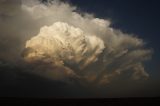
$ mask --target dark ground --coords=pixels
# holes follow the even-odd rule
[[[144,106],[148,105],[153,106],[158,106],[160,103],[160,98],[116,98],[112,99],[114,98],[96,99],[74,99],[72,98],[68,99],[64,99],[48,98],[43,99],[33,98],[0,98],[0,104],[7,105],[12,105],[14,104],[23,106],[38,105],[50,106],[65,105],[75,106],[80,105],[90,105],[88,106],[92,105],[105,106],[117,106],[121,105],[128,106],[134,106],[139,105]]]

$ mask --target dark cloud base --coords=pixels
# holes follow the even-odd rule
[[[69,97],[89,97],[89,94],[91,98],[91,94],[87,90],[81,86],[76,83],[77,84],[71,85],[70,85],[61,81],[57,81],[48,79],[43,77],[37,76],[39,75],[24,72],[24,69],[16,68],[18,67],[5,66],[1,66],[0,77],[0,89],[1,87],[0,93],[0,97],[35,97],[39,98],[50,97],[58,98]]]
[[[22,97],[37,98],[108,98],[135,97],[158,97],[160,94],[158,93],[160,89],[160,85],[156,83],[152,83],[157,81],[152,81],[145,83],[142,81],[136,81],[130,80],[124,81],[123,78],[127,76],[121,76],[121,82],[120,79],[116,79],[110,84],[106,86],[102,87],[96,87],[92,86],[86,87],[88,86],[82,86],[81,84],[74,81],[72,81],[74,82],[69,84],[65,82],[57,80],[53,80],[42,77],[35,74],[27,73],[24,71],[25,69],[14,66],[8,65],[1,65],[0,76],[0,97],[19,97],[24,98]]]

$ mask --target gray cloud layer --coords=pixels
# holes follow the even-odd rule
[[[34,61],[34,70],[39,74],[44,75],[44,72],[47,77],[55,79],[62,79],[66,78],[70,76],[74,77],[81,81],[97,84],[107,84],[113,79],[121,75],[126,72],[133,73],[131,77],[134,79],[146,78],[149,76],[146,72],[144,68],[144,62],[151,58],[152,51],[145,48],[145,44],[143,40],[138,38],[134,35],[124,33],[121,31],[110,27],[110,21],[108,20],[96,18],[91,14],[85,13],[80,13],[76,12],[76,7],[70,5],[59,1],[55,1],[50,3],[44,4],[41,3],[36,0],[21,0],[23,1],[16,0],[16,2],[12,2],[8,0],[4,0],[0,2],[0,38],[0,49],[1,47],[0,56],[1,59],[6,59],[14,63],[22,57],[20,55],[25,46],[31,49],[23,51],[23,55],[28,59],[29,54],[33,53],[34,54],[37,47],[34,47],[35,42],[39,42],[35,44],[43,48],[37,53],[43,50],[43,54],[46,55],[51,54],[48,56],[44,56],[44,58],[40,58],[40,62]],[[64,35],[68,33],[71,38],[69,42],[73,44],[71,47],[75,48],[74,51],[75,54],[72,59],[68,59],[70,55],[68,55],[63,51],[59,48],[64,46],[56,46],[60,52],[56,54],[62,53],[66,54],[59,59],[64,63],[59,66],[55,64],[55,60],[50,57],[55,56],[56,53],[53,53],[55,51],[54,47],[46,51],[46,47],[51,47],[52,45],[57,43],[49,41],[51,40],[49,37],[53,37],[52,40],[54,40],[57,35],[61,36],[58,42],[63,39],[62,43],[66,46],[65,40],[70,39]],[[83,48],[83,45],[90,45],[93,49],[86,48],[88,54],[93,54],[87,57],[83,57],[82,52],[76,52],[78,47],[82,47],[78,50],[86,51]],[[57,24],[57,21],[59,26],[65,29],[65,30],[54,31],[58,27],[51,27]],[[78,43],[74,43],[77,39],[77,42],[83,37],[87,37],[88,41],[85,39],[83,43]],[[39,35],[41,35],[45,38],[40,41]],[[80,56],[80,61],[78,61],[76,56]],[[44,64],[49,59],[52,61]],[[68,25],[66,30],[64,25]],[[74,35],[80,37],[73,37]],[[50,42],[50,43],[46,45],[47,42]],[[86,63],[85,67],[82,66]],[[79,32],[75,32],[76,29]],[[71,51],[66,53],[72,53]],[[95,57],[91,59],[89,57]],[[51,51],[52,53],[47,53]],[[88,59],[90,61],[87,63]],[[98,53],[95,51],[99,51]]]

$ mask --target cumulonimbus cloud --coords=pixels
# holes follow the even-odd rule
[[[106,84],[116,77],[126,72],[132,72],[132,78],[136,79],[145,78],[149,76],[144,68],[144,62],[151,58],[152,50],[145,48],[145,42],[141,39],[138,38],[133,35],[124,33],[111,27],[111,21],[106,19],[95,18],[94,15],[86,13],[78,13],[75,6],[72,6],[68,3],[61,2],[60,0],[53,1],[42,3],[36,0],[22,0],[21,11],[26,17],[30,17],[28,21],[30,26],[34,29],[39,30],[39,33],[33,33],[33,30],[30,30],[26,33],[29,33],[27,39],[28,39],[25,43],[24,41],[25,49],[23,52],[23,56],[26,61],[32,64],[38,61],[42,61],[43,63],[47,63],[47,65],[43,65],[37,64],[34,66],[38,73],[40,73],[44,70],[48,70],[53,74],[52,78],[65,78],[71,75],[79,80],[87,81],[88,82],[102,84]],[[42,72],[45,73],[45,71]]]

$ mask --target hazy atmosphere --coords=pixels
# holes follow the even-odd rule
[[[40,97],[44,98],[49,97],[68,98],[72,97],[93,98],[98,98],[103,97],[107,98],[128,97],[156,97],[160,96],[160,92],[159,63],[160,59],[158,54],[160,53],[159,43],[158,39],[160,33],[158,29],[160,24],[158,10],[159,10],[158,3],[151,1],[144,2],[138,1],[128,2],[130,1],[88,0],[81,1],[75,0],[0,0],[0,97]]]

